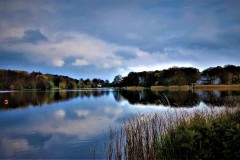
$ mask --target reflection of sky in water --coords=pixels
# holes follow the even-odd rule
[[[41,157],[59,157],[63,156],[70,157],[78,157],[83,154],[87,155],[85,151],[81,152],[79,148],[80,144],[87,145],[90,136],[92,140],[98,138],[95,136],[103,136],[105,131],[111,123],[112,123],[123,113],[123,108],[117,105],[113,98],[104,96],[100,98],[78,98],[70,101],[52,104],[47,107],[35,108],[31,107],[25,110],[16,110],[0,113],[1,116],[0,121],[1,134],[0,143],[1,147],[0,151],[2,156],[7,156],[16,155],[18,158],[18,155],[28,156],[38,156],[39,149],[42,153]],[[76,152],[76,153],[62,155],[66,150],[74,153],[74,147]],[[59,153],[56,153],[58,149]]]
[[[91,146],[89,144],[97,143],[99,141],[104,140],[105,134],[109,126],[112,125],[117,124],[119,118],[124,116],[125,113],[129,113],[130,111],[127,105],[123,103],[117,103],[114,99],[112,95],[105,95],[100,98],[88,97],[81,98],[79,97],[65,102],[49,104],[47,107],[43,106],[41,108],[31,107],[21,110],[17,110],[5,111],[0,113],[0,130],[1,128],[0,137],[0,157],[25,158],[37,157],[42,158],[75,158],[80,157],[85,158],[89,158]]]
[[[205,99],[209,98],[209,92],[204,92],[200,91],[197,93],[200,98]],[[219,98],[221,95],[220,91],[216,90],[212,90],[214,91],[211,91],[212,96],[215,98]]]
[[[133,114],[144,113],[151,113],[156,111],[179,110],[179,109],[171,107],[159,105],[129,104],[129,102],[113,94],[104,94],[100,96],[87,96],[89,97],[79,96],[67,101],[62,101],[58,103],[45,104],[41,107],[37,107],[29,106],[28,108],[3,111],[0,112],[0,158],[90,158],[91,150],[95,144],[101,145],[104,140],[106,140],[106,132],[110,125],[115,126],[121,123],[124,118]],[[198,105],[191,108],[181,108],[181,110],[187,110],[191,111],[195,109],[204,109],[209,108],[202,102]],[[140,99],[142,99],[145,93],[140,93]]]

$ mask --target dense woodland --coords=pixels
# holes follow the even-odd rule
[[[60,89],[66,89],[87,88],[95,88],[99,86],[103,87],[107,87],[109,86],[109,82],[107,79],[106,81],[99,79],[95,78],[91,80],[89,79],[85,79],[87,80],[81,79],[79,80],[71,78],[67,76],[56,75],[48,74],[43,74],[40,72],[35,72],[29,73],[25,71],[11,70],[0,70],[0,89],[20,90],[27,89],[35,89],[44,90],[57,88]]]
[[[142,86],[146,87],[155,86],[160,86],[183,85],[188,85],[192,83],[207,84],[240,84],[240,66],[228,65],[227,65],[223,67],[220,66],[208,68],[201,72],[196,68],[188,67],[174,67],[167,69],[159,71],[139,72],[130,72],[125,78],[120,75],[115,76],[114,80],[112,85],[117,87],[132,86]]]
[[[91,88],[104,87],[115,87],[138,86],[148,87],[153,86],[160,86],[183,85],[188,85],[192,83],[209,84],[240,84],[240,66],[228,65],[222,67],[220,66],[208,68],[201,72],[197,68],[189,67],[174,67],[164,70],[136,72],[130,72],[125,78],[120,75],[115,76],[114,81],[110,84],[108,80],[102,80],[98,78],[91,79],[74,79],[70,77],[66,76],[47,74],[43,74],[40,72],[35,72],[29,73],[25,71],[11,70],[0,70],[0,89],[20,90],[27,89],[35,89],[44,90],[56,88],[61,89]]]

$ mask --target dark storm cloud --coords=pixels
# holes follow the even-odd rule
[[[226,43],[221,42],[221,40],[215,40],[217,39],[212,40],[208,39],[195,38],[190,37],[186,38],[175,38],[168,41],[170,42],[166,42],[165,46],[168,46],[177,48],[179,47],[187,49],[200,50],[206,50],[210,52],[213,50],[225,49],[229,47]]]
[[[15,45],[13,44],[22,43],[30,43],[35,44],[43,42],[48,42],[48,38],[41,33],[39,29],[29,29],[31,30],[26,30],[24,31],[24,35],[21,37],[20,38],[16,37],[11,37],[4,39],[3,43],[11,44]]]
[[[0,64],[0,68],[4,68],[6,66],[17,65],[15,64],[19,65],[23,64],[25,61],[26,60],[23,55],[19,53],[9,52],[3,50],[1,51],[0,52],[0,59],[1,63]]]
[[[225,43],[221,45],[225,45],[224,44],[230,47],[239,48],[240,46],[239,47],[240,41],[240,27],[238,31],[226,31],[219,34],[218,33],[218,38],[220,39],[222,43]]]
[[[48,41],[47,37],[42,34],[38,29],[34,30],[27,30],[24,32],[24,36],[19,40],[22,42],[35,43],[42,42],[46,42]]]
[[[115,55],[120,57],[124,59],[125,60],[133,59],[137,58],[137,57],[136,53],[128,51],[121,50],[116,52],[115,51]]]

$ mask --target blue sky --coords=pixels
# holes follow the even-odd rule
[[[76,78],[92,78],[97,77],[111,80],[118,74],[125,75],[131,71],[144,71],[165,69],[173,66],[186,67],[195,67],[201,70],[213,66],[231,64],[240,66],[240,0],[132,0],[54,0],[0,0],[0,68],[5,69],[15,69],[31,71],[40,71],[44,73],[62,74]]]

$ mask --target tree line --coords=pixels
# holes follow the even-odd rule
[[[5,70],[1,69],[0,72],[0,89],[21,90],[27,89],[31,89],[46,90],[55,88],[62,89],[69,89],[86,88],[107,87],[109,86],[109,81],[107,80],[102,80],[98,78],[95,78],[91,80],[89,79],[80,79],[80,80],[72,78],[67,76],[57,75],[47,74],[43,74],[40,72],[32,72],[30,73],[26,71],[12,70]]]
[[[92,88],[103,87],[115,87],[138,86],[148,87],[155,86],[160,86],[183,85],[188,85],[192,83],[209,84],[240,84],[240,66],[229,65],[225,65],[224,67],[219,66],[215,67],[211,67],[206,69],[201,72],[197,68],[189,67],[172,67],[167,69],[161,70],[152,71],[134,72],[130,72],[127,76],[123,77],[120,75],[116,76],[111,84],[108,80],[104,80],[97,78],[91,79],[75,79],[67,76],[47,74],[43,74],[40,72],[31,72],[15,70],[0,70],[0,89],[20,90],[29,89],[33,89],[46,90],[55,88],[62,89]]]
[[[215,67],[211,67],[205,70],[201,73],[202,77],[205,78],[206,83],[213,84],[218,78],[221,84],[240,84],[240,66],[229,65],[225,65],[224,67],[219,66]]]
[[[112,85],[116,87],[135,86],[141,86],[145,87],[156,86],[160,86],[183,85],[188,85],[192,83],[207,84],[240,84],[240,66],[229,65],[225,65],[224,67],[219,66],[215,67],[211,67],[206,69],[201,72],[197,68],[189,67],[173,67],[168,69],[153,71],[134,72],[130,72],[127,76],[123,77],[120,75],[115,76],[114,81],[113,79]]]

